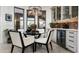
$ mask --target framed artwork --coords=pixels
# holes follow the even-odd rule
[[[12,15],[10,14],[5,14],[5,20],[8,21],[12,21]]]

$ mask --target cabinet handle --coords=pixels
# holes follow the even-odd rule
[[[68,41],[75,42],[71,40],[70,40]]]
[[[73,48],[75,47],[73,47],[69,45],[69,47]]]
[[[69,33],[74,34],[73,32],[69,32]]]
[[[70,36],[68,37],[74,38],[74,36]]]

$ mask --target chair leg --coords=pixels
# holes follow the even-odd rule
[[[46,45],[47,52],[49,53],[48,45]]]
[[[35,50],[34,49],[35,47],[34,46],[35,44],[33,42],[32,46],[33,50],[34,53]]]
[[[14,45],[12,45],[11,52],[12,54],[14,47]]]
[[[35,42],[34,50],[36,51],[37,42],[36,44]]]
[[[25,49],[25,47],[22,48],[22,53],[24,53]]]
[[[51,51],[53,49],[52,44],[50,41]]]

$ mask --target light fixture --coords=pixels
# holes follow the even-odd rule
[[[39,11],[43,9],[39,6],[29,6],[30,11],[31,10],[35,10],[35,11],[39,10]]]
[[[38,6],[29,6],[29,8],[28,6],[29,10],[31,10],[33,14],[37,14],[36,13],[39,15],[42,15],[42,11],[41,13],[42,7]]]

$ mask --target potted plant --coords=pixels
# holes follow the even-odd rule
[[[51,21],[50,26],[52,28],[56,28],[57,24],[58,23],[52,23]]]

